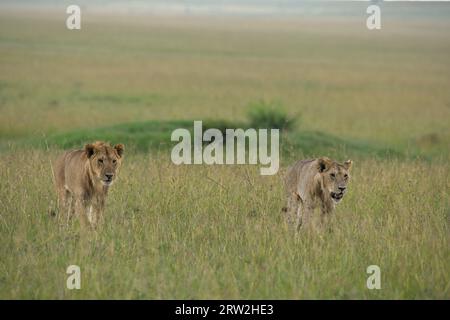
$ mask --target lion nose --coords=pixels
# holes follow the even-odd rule
[[[105,175],[108,180],[112,180],[113,176],[113,174],[109,173],[110,174],[105,174]]]
[[[338,187],[341,192],[342,192],[346,190],[346,186],[340,186]]]

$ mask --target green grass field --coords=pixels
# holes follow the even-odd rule
[[[6,10],[0,11],[0,273],[0,299],[32,299],[185,299],[306,299],[450,299],[450,54],[450,22],[447,18],[388,20],[380,32],[369,32],[360,19],[281,19],[134,17],[85,14],[81,31],[67,31],[64,24],[65,14]],[[282,135],[282,167],[276,176],[260,176],[258,166],[174,166],[170,160],[170,132],[177,127],[192,128],[192,120],[204,120],[209,126],[246,125],[249,106],[260,101],[275,102],[291,117],[300,116],[294,129]],[[64,149],[99,139],[126,143],[126,155],[121,173],[108,198],[105,224],[96,232],[83,232],[76,223],[65,229],[48,213],[56,208],[50,162]],[[354,159],[353,177],[346,198],[337,208],[330,232],[317,231],[296,234],[286,226],[281,212],[284,202],[282,180],[286,167],[296,159],[326,155],[339,160]],[[67,290],[65,269],[72,264],[81,266],[82,290]],[[381,267],[381,290],[366,289],[366,267],[374,264]]]

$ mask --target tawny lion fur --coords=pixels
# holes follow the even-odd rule
[[[82,225],[96,227],[98,223],[102,220],[105,203],[109,189],[116,178],[123,159],[124,148],[124,144],[118,144],[113,147],[104,142],[98,141],[94,143],[85,145],[84,149],[67,151],[56,160],[53,167],[55,179],[55,183],[59,202],[59,214],[66,217],[67,224],[71,217],[75,215],[79,216]]]
[[[298,230],[301,226],[308,226],[315,208],[320,208],[321,212],[321,220],[323,224],[329,218],[335,208],[336,204],[340,202],[345,194],[347,189],[347,185],[350,180],[350,170],[352,165],[352,161],[348,160],[342,164],[325,157],[317,159],[302,160],[297,162],[288,169],[285,179],[285,183],[287,199],[287,205],[286,209],[288,221],[295,224]]]

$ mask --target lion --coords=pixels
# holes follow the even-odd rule
[[[287,207],[283,209],[287,214],[288,222],[295,223],[297,231],[302,226],[308,226],[315,208],[320,208],[321,212],[321,219],[322,225],[330,217],[336,206],[343,198],[347,190],[347,186],[350,179],[350,172],[353,162],[348,160],[341,164],[326,157],[316,159],[300,160],[290,167],[287,171],[285,179],[285,183],[287,198]]]
[[[83,227],[89,226],[95,228],[99,221],[103,220],[103,212],[108,191],[116,179],[118,173],[123,159],[124,151],[124,144],[118,144],[113,147],[106,143],[98,140],[97,142],[85,145],[84,149],[67,151],[58,158],[53,166],[56,188],[58,197],[60,214],[65,213],[67,224],[73,215],[79,215],[80,222]]]

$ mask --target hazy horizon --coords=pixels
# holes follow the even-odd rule
[[[351,16],[365,14],[365,9],[370,2],[379,4],[385,13],[392,16],[425,17],[450,17],[450,1],[446,0],[434,1],[425,0],[405,1],[392,0],[386,1],[355,0],[351,1],[337,0],[260,0],[225,1],[215,0],[208,1],[190,0],[173,0],[167,1],[157,0],[153,1],[135,0],[131,1],[117,0],[79,0],[75,3],[79,5],[84,9],[94,12],[117,14],[139,14],[162,15],[212,15],[256,17],[263,16]],[[11,8],[19,8],[62,9],[75,2],[67,0],[58,1],[52,0],[18,0],[14,1],[8,0],[0,0],[0,6]]]

